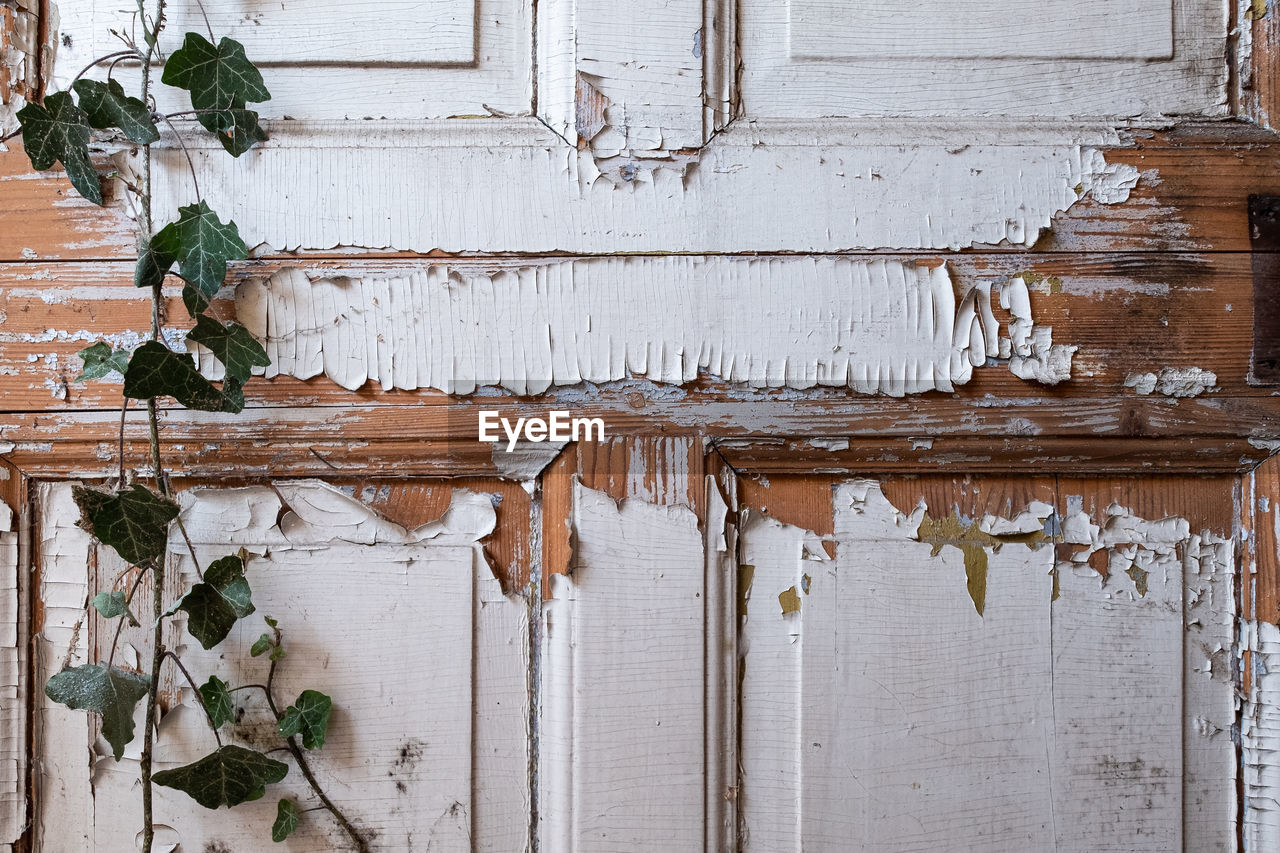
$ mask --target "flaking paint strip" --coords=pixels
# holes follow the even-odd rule
[[[469,394],[483,386],[500,386],[520,395],[542,393],[555,386],[616,381],[635,376],[678,386],[706,373],[733,384],[775,388],[848,387],[860,393],[900,396],[937,390],[948,392],[970,380],[974,369],[1001,353],[1000,331],[992,311],[990,281],[957,290],[948,269],[883,260],[864,261],[839,258],[647,258],[621,257],[554,262],[481,275],[432,264],[396,278],[310,278],[298,268],[243,282],[236,291],[237,317],[264,345],[272,363],[265,374],[309,379],[322,374],[349,390],[374,381],[384,390],[433,388],[453,394]],[[1052,345],[1050,329],[1033,324],[1025,283],[1016,278],[1001,298],[1016,298],[1010,368],[1025,378],[1056,384],[1069,376],[1072,348]],[[217,379],[217,365],[207,353],[197,353],[202,371]]]
[[[0,138],[18,129],[17,113],[30,99],[39,81],[38,64],[40,60],[39,39],[40,4],[32,0],[11,0],[0,7],[0,78]],[[46,6],[51,22],[47,31],[51,34],[47,49],[51,52],[57,47],[52,35],[57,32],[57,12],[55,4],[49,2]],[[4,144],[0,144],[0,152],[5,150]]]
[[[1247,676],[1250,684],[1241,716],[1241,751],[1244,794],[1243,837],[1245,850],[1251,853],[1280,849],[1280,628],[1269,622],[1249,620],[1242,624],[1242,650],[1248,652],[1251,669]]]

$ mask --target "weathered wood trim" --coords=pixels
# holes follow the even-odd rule
[[[1148,439],[1051,437],[983,438],[957,436],[936,438],[924,435],[894,439],[818,438],[802,440],[724,441],[716,445],[730,465],[743,474],[798,474],[809,471],[856,476],[906,472],[951,471],[970,473],[1015,473],[1022,472],[1110,474],[1244,474],[1271,456],[1271,450],[1239,439],[1216,439],[1190,436],[1184,439]]]
[[[1274,0],[1237,0],[1233,9],[1237,34],[1236,68],[1239,94],[1238,113],[1263,127],[1274,130],[1280,120],[1280,20]]]

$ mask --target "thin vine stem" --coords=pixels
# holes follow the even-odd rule
[[[141,853],[152,853],[155,835],[153,799],[153,759],[158,687],[164,659],[163,628],[165,567],[163,554],[154,565],[152,610],[154,619],[152,643],[152,658],[145,716],[144,744],[140,762],[143,808],[143,833]],[[147,51],[141,62],[141,99],[144,104],[151,102],[152,60],[155,54],[159,33],[164,24],[166,0],[156,0],[156,13]],[[152,233],[152,159],[151,144],[143,145],[143,172],[139,183],[142,190],[140,202],[141,226],[144,239],[149,240]],[[150,444],[156,482],[161,494],[168,495],[160,453],[157,401],[153,398],[147,401]],[[159,342],[162,338],[160,303],[162,296],[161,284],[152,287],[152,337]],[[145,27],[146,13],[145,0],[137,0],[139,15]]]
[[[289,750],[303,776],[325,809],[329,811],[355,845],[359,853],[369,853],[369,847],[364,838],[338,807],[327,796],[314,775],[302,749],[298,744],[295,736],[288,736],[285,740]],[[262,688],[267,702],[272,713],[279,722],[283,717],[273,695],[273,687],[278,661],[272,658],[269,668],[267,684]],[[277,627],[274,631],[277,645],[281,642],[281,631]]]
[[[191,175],[195,193],[198,201],[202,200],[198,179],[192,156],[181,135],[173,124],[168,115],[162,114],[158,114],[161,119],[169,126],[180,146],[185,156]]]
[[[172,660],[183,675],[193,691],[199,699],[202,710],[204,710],[207,721],[220,749],[223,745],[217,726],[208,707],[203,700],[203,697],[194,679],[177,654],[172,651],[166,651],[165,656]]]

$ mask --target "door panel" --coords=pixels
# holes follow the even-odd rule
[[[831,498],[834,533],[826,536],[766,515],[770,489],[752,488],[759,502],[744,509],[740,555],[744,614],[741,629],[741,812],[746,850],[1151,851],[1234,850],[1231,727],[1234,716],[1230,671],[1233,483],[1223,480],[1180,483],[998,478],[851,480],[808,478],[809,505]],[[778,502],[794,505],[794,480]],[[1163,506],[1147,520],[1134,512]]]
[[[280,620],[287,656],[279,665],[276,700],[289,705],[302,689],[317,689],[335,697],[327,747],[309,758],[331,797],[388,849],[408,849],[425,842],[444,850],[519,850],[528,841],[528,613],[524,599],[506,595],[484,558],[481,543],[498,521],[490,494],[454,489],[445,515],[410,528],[386,520],[340,490],[315,480],[236,488],[198,488],[182,493],[183,521],[201,565],[244,547],[257,613],[241,620],[225,642],[207,653],[184,632],[180,614],[165,644],[180,648],[189,670],[237,685],[264,682],[268,664],[248,653],[269,615]],[[40,850],[126,850],[141,819],[136,783],[139,736],[119,763],[104,753],[90,717],[41,699],[36,730],[38,778],[35,842]],[[131,582],[127,568],[75,526],[69,483],[49,483],[39,489],[42,529],[38,684],[66,665],[108,659],[115,631],[83,606],[87,595]],[[186,849],[261,849],[279,796],[296,796],[303,809],[313,805],[309,790],[295,769],[270,797],[230,812],[195,809],[184,793],[157,788],[157,821]],[[185,765],[215,746],[192,688],[167,666],[156,760],[160,768]],[[262,749],[278,746],[273,719],[258,691],[236,692],[236,720],[224,730],[224,740]],[[281,849],[314,850],[341,847],[341,831],[322,813],[309,817]],[[190,554],[180,539],[171,542],[168,601],[197,580]],[[136,627],[122,632],[115,662],[132,668],[149,661],[149,631]],[[501,516],[513,528],[523,523],[514,508]]]

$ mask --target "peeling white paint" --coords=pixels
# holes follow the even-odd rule
[[[851,481],[834,490],[836,558],[804,546],[815,534],[748,514],[743,527],[741,560],[753,576],[742,629],[742,800],[745,850],[822,849],[1036,851],[1087,853],[1111,848],[1154,853],[1233,850],[1233,690],[1229,663],[1233,624],[1233,543],[1207,531],[1193,536],[1185,519],[1146,521],[1116,506],[1097,525],[1074,504],[1063,524],[1065,540],[1086,546],[1063,572],[1050,548],[988,548],[987,609],[980,618],[970,602],[960,552],[913,541],[926,511],[922,503],[908,516],[892,506],[874,481]],[[1103,589],[1084,561],[1093,548],[1107,548],[1114,574],[1138,565],[1148,571],[1146,595],[1127,594],[1114,577]],[[1051,505],[1037,502],[1011,518],[985,517],[976,523],[983,531],[1012,535],[1041,531],[1055,514]],[[779,612],[775,595],[789,588],[804,589],[797,612]],[[1151,708],[1184,709],[1152,715]],[[1055,567],[1061,594],[1055,601]]]
[[[567,444],[566,442],[535,443],[529,442],[520,442],[510,453],[501,444],[495,444],[492,449],[491,456],[499,476],[504,479],[525,482],[536,480],[543,470],[552,463]]]
[[[1217,377],[1215,373],[1198,367],[1179,368],[1167,367],[1162,369],[1157,373],[1131,373],[1126,377],[1125,386],[1134,388],[1137,394],[1145,396],[1157,392],[1165,396],[1177,398],[1192,398],[1217,391]]]
[[[1048,385],[1057,385],[1071,378],[1072,358],[1079,347],[1053,344],[1051,327],[1037,326],[1033,320],[1028,283],[1024,276],[1014,276],[1000,291],[1001,306],[1010,312],[1009,337],[1000,341],[1000,357],[1009,359],[1010,369],[1019,378]]]
[[[17,113],[27,102],[38,82],[40,4],[34,0],[8,0],[0,10],[0,26],[4,31],[0,36],[0,82],[7,81],[7,85],[0,85],[0,138],[18,129]],[[57,32],[57,7],[50,2],[47,6],[51,20],[50,34]],[[51,36],[46,48],[51,51],[56,48],[56,42]],[[0,142],[0,151],[8,150]]]
[[[693,381],[702,373],[754,387],[848,387],[863,394],[901,395],[955,389],[998,352],[998,328],[991,311],[989,282],[976,284],[959,293],[946,268],[907,265],[896,261],[792,258],[756,259],[670,257],[666,258],[607,258],[546,263],[479,275],[432,265],[401,278],[311,278],[293,268],[241,283],[236,292],[237,317],[264,345],[272,363],[265,373],[308,379],[322,374],[349,390],[376,381],[384,390],[430,388],[466,395],[483,386],[500,386],[518,394],[539,394],[554,386],[617,381],[633,375],[672,385]],[[1051,329],[1034,326],[1022,283],[1024,310],[1012,364],[1018,374],[1053,384],[1067,378],[1073,347],[1051,345]],[[216,378],[216,364],[203,353],[200,367]]]
[[[1250,682],[1241,718],[1241,742],[1245,798],[1243,819],[1244,849],[1250,853],[1280,849],[1280,628],[1271,622],[1249,620],[1242,623],[1241,648],[1248,652],[1251,666],[1247,676]]]

